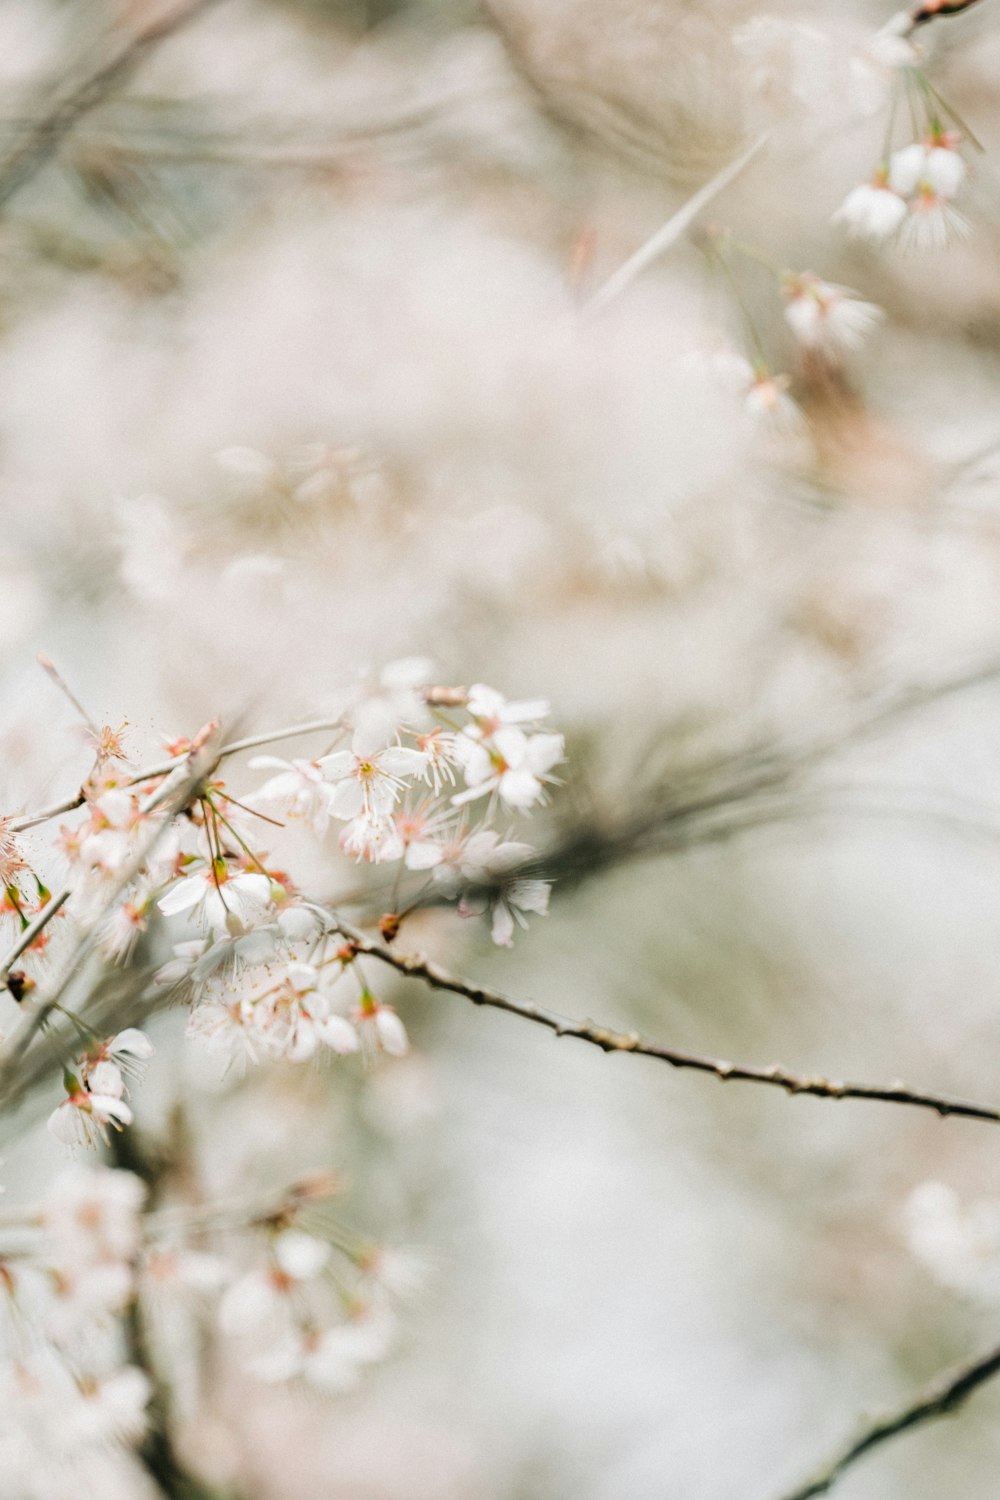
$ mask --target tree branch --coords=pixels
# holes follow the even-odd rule
[[[200,15],[217,0],[183,0],[180,4],[159,14],[140,31],[127,37],[105,57],[81,80],[72,82],[57,94],[49,109],[13,146],[0,161],[0,207],[4,206],[53,156],[80,119],[103,102],[112,91],[127,80],[155,47]]]
[[[827,1099],[849,1099],[898,1104],[932,1111],[942,1117],[951,1116],[1000,1123],[1000,1107],[982,1105],[938,1094],[915,1091],[899,1081],[884,1085],[854,1084],[812,1075],[797,1075],[778,1065],[759,1068],[650,1042],[633,1032],[620,1032],[585,1019],[580,1021],[452,975],[422,955],[402,955],[368,936],[335,913],[328,913],[336,931],[347,939],[351,949],[378,959],[406,977],[421,979],[433,988],[456,994],[477,1005],[504,1011],[544,1027],[559,1037],[572,1037],[609,1052],[622,1052],[653,1058],[680,1070],[690,1070],[708,1074],[723,1082],[746,1082],[777,1088],[789,1095],[806,1095]]]
[[[912,1401],[900,1409],[875,1421],[807,1484],[784,1496],[781,1500],[810,1500],[829,1491],[844,1473],[860,1458],[886,1441],[923,1423],[956,1410],[981,1385],[1000,1372],[1000,1348],[995,1348],[983,1356],[939,1376]]]

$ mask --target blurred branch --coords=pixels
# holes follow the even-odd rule
[[[583,308],[584,315],[593,315],[601,311],[628,287],[636,277],[681,238],[700,212],[737,178],[765,147],[772,133],[766,130],[733,161],[723,168],[690,198],[603,284]]]
[[[152,1394],[147,1408],[148,1428],[136,1454],[165,1500],[221,1500],[218,1490],[203,1483],[182,1462],[173,1439],[168,1391],[158,1370],[146,1317],[140,1297],[134,1296],[124,1319],[129,1362],[143,1372],[149,1380]],[[137,1175],[147,1186],[147,1213],[155,1210],[172,1167],[170,1158],[149,1150],[139,1132],[133,1129],[114,1134],[110,1149],[113,1166]]]
[[[215,0],[184,0],[154,17],[142,30],[126,37],[103,58],[91,72],[64,85],[46,111],[9,150],[0,160],[0,207],[6,204],[55,154],[79,121],[126,81],[157,46],[204,12]]]
[[[866,1429],[809,1483],[782,1497],[782,1500],[808,1500],[828,1492],[845,1472],[861,1457],[888,1440],[935,1418],[956,1411],[978,1387],[1000,1372],[1000,1348],[995,1348],[984,1356],[938,1377],[912,1401],[897,1411],[878,1420]]]
[[[619,1032],[586,1020],[578,1021],[450,974],[422,955],[400,955],[384,944],[370,938],[334,913],[330,913],[335,928],[355,951],[378,959],[406,977],[420,979],[432,987],[462,996],[474,1004],[507,1012],[545,1027],[559,1037],[574,1037],[608,1052],[623,1052],[654,1058],[680,1070],[692,1070],[712,1075],[723,1082],[747,1082],[777,1088],[789,1095],[807,1095],[827,1099],[851,1099],[898,1104],[930,1110],[942,1117],[954,1116],[1000,1123],[1000,1108],[952,1099],[946,1096],[915,1091],[898,1081],[888,1085],[851,1084],[816,1076],[794,1074],[778,1065],[758,1068],[648,1042],[634,1032]]]

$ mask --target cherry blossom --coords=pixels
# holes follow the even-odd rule
[[[335,793],[317,762],[298,759],[290,761],[273,756],[255,756],[248,762],[250,769],[275,769],[280,773],[267,781],[252,794],[249,805],[282,814],[288,818],[305,821],[318,837],[324,837],[328,827]]]
[[[246,871],[230,872],[224,861],[215,860],[209,868],[187,875],[172,886],[158,901],[159,909],[168,916],[186,913],[201,919],[216,933],[227,932],[236,936],[255,924],[266,911],[272,896],[272,884],[266,875]]]
[[[885,315],[880,308],[861,299],[850,289],[826,282],[808,271],[786,278],[782,291],[786,299],[785,318],[797,340],[806,348],[816,349],[832,355],[858,348]]]
[[[491,728],[497,720],[490,720],[490,731],[478,724],[468,728],[455,739],[455,758],[463,772],[468,788],[452,797],[453,805],[460,806],[476,798],[495,792],[507,806],[524,812],[542,799],[548,772],[564,758],[564,739],[560,734],[526,734],[520,728],[500,722],[499,727]]]
[[[319,765],[326,780],[334,784],[330,805],[333,815],[345,821],[363,816],[373,825],[385,820],[393,810],[408,779],[421,776],[427,767],[427,755],[418,750],[387,742],[379,736],[373,737],[360,729],[354,731],[351,750],[336,751],[320,760]]]

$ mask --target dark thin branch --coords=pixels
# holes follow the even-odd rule
[[[844,1473],[868,1452],[894,1437],[933,1419],[956,1411],[976,1389],[1000,1372],[1000,1348],[995,1348],[982,1357],[939,1376],[912,1401],[900,1409],[874,1422],[808,1483],[783,1497],[782,1500],[810,1500],[829,1491]]]
[[[927,3],[918,4],[911,12],[911,21],[915,27],[937,19],[955,15],[972,8],[980,0],[927,0]]]
[[[156,17],[138,32],[127,36],[103,58],[91,72],[58,91],[47,112],[20,137],[0,161],[0,207],[4,206],[56,153],[64,140],[80,120],[103,102],[117,88],[124,84],[158,45],[204,12],[215,0],[184,0]]]
[[[137,1296],[130,1305],[124,1319],[129,1361],[148,1377],[153,1392],[147,1410],[148,1428],[136,1455],[166,1500],[222,1500],[218,1490],[205,1484],[185,1466],[173,1442],[169,1395],[158,1372],[145,1311]],[[145,1182],[148,1188],[147,1213],[156,1207],[170,1169],[169,1160],[148,1149],[139,1133],[134,1129],[114,1135],[111,1146],[112,1159],[116,1168],[132,1172]]]
[[[914,1090],[898,1081],[885,1085],[853,1084],[817,1076],[795,1074],[778,1065],[762,1067],[741,1064],[650,1042],[633,1032],[619,1032],[587,1020],[577,1021],[536,1005],[452,975],[421,955],[404,955],[371,938],[333,913],[334,929],[346,938],[352,949],[380,960],[406,977],[421,979],[433,988],[456,994],[475,1004],[507,1012],[545,1027],[559,1037],[573,1037],[607,1052],[622,1052],[653,1058],[680,1070],[691,1070],[711,1075],[721,1081],[754,1083],[782,1090],[789,1095],[806,1095],[827,1099],[849,1099],[898,1104],[932,1111],[942,1117],[951,1116],[1000,1123],[1000,1108]]]

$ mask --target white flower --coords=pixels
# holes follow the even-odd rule
[[[964,238],[969,232],[970,226],[968,220],[952,206],[949,200],[936,194],[930,187],[920,189],[910,201],[908,215],[901,231],[900,240],[904,249],[922,252],[942,249],[955,239]]]
[[[493,942],[498,945],[511,947],[516,923],[525,930],[529,927],[525,913],[530,912],[539,915],[547,915],[551,888],[550,883],[539,879],[515,880],[502,887],[494,902],[491,934]]]
[[[877,180],[854,187],[834,216],[834,222],[842,223],[851,235],[879,240],[887,239],[898,230],[906,216],[906,201],[884,182]]]
[[[747,412],[755,421],[777,433],[795,434],[805,425],[801,409],[787,393],[789,377],[785,375],[771,375],[764,371],[759,371],[743,401]]]
[[[60,1438],[67,1446],[118,1443],[135,1444],[140,1441],[147,1428],[146,1409],[153,1392],[148,1378],[138,1367],[126,1366],[101,1379],[91,1379],[80,1383],[78,1400],[68,1405],[63,1414],[65,1425]]]
[[[952,1188],[937,1182],[924,1182],[912,1193],[905,1207],[904,1224],[911,1250],[941,1283],[956,1291],[994,1305],[1000,1303],[1000,1201],[984,1200],[965,1206]]]
[[[377,689],[357,702],[353,712],[354,728],[363,738],[376,745],[384,745],[394,738],[400,728],[423,729],[430,721],[422,689],[432,680],[434,665],[430,658],[410,657],[397,660],[386,665],[380,673]]]
[[[268,1384],[300,1379],[325,1393],[341,1393],[355,1388],[365,1366],[383,1359],[390,1349],[394,1330],[394,1319],[386,1307],[381,1304],[363,1310],[347,1322],[326,1329],[294,1328],[253,1361],[249,1368],[256,1378]]]
[[[390,862],[401,858],[406,850],[393,825],[378,817],[363,813],[345,824],[338,841],[341,850],[355,860],[371,863]]]
[[[61,1265],[66,1259],[77,1263],[95,1260],[130,1261],[137,1252],[140,1241],[140,1213],[147,1191],[142,1181],[131,1172],[98,1166],[90,1167],[74,1164],[63,1171],[53,1180],[47,1192],[42,1213],[42,1220],[50,1255]]]
[[[477,720],[483,733],[489,735],[502,725],[534,723],[548,715],[550,707],[546,700],[528,700],[508,702],[500,693],[484,684],[477,683],[470,688],[466,702],[467,711]]]
[[[967,172],[966,164],[960,154],[949,146],[921,143],[917,142],[895,152],[890,161],[889,184],[893,191],[908,199],[919,189],[929,189],[937,196],[947,199],[953,198],[961,187]]]
[[[306,1280],[318,1275],[330,1259],[331,1249],[329,1243],[305,1232],[289,1228],[278,1234],[272,1243],[272,1252],[280,1270],[284,1275],[296,1280]]]
[[[527,735],[519,728],[502,724],[493,731],[484,730],[481,725],[468,726],[456,739],[455,757],[462,769],[468,789],[450,799],[457,806],[495,791],[504,803],[519,810],[526,810],[542,798],[547,773],[564,758],[564,739],[560,734]]]
[[[418,748],[428,757],[424,775],[433,788],[435,795],[439,795],[444,784],[455,785],[455,735],[438,727],[418,737]]]
[[[100,930],[100,941],[102,949],[113,961],[123,961],[127,958],[139,936],[147,928],[148,907],[145,902],[124,901],[119,903],[109,915]]]
[[[132,1112],[117,1092],[97,1093],[77,1086],[50,1115],[47,1124],[50,1133],[58,1140],[70,1146],[81,1145],[96,1146],[99,1142],[108,1143],[107,1126],[119,1130],[132,1123]],[[114,1079],[110,1077],[107,1081],[114,1089]]]
[[[158,903],[160,910],[168,916],[185,912],[201,917],[215,933],[229,932],[237,936],[260,920],[271,900],[271,882],[265,875],[241,871],[231,875],[222,861],[215,861],[213,866],[182,878],[161,897]]]
[[[370,1059],[380,1052],[396,1057],[404,1056],[409,1051],[409,1041],[403,1022],[393,1008],[383,1003],[366,990],[353,1014],[353,1020],[359,1034],[366,1057]]]
[[[251,1012],[246,1022],[252,1034],[269,1053],[297,1062],[307,1060],[323,1045],[342,1055],[356,1051],[360,1045],[358,1035],[347,1019],[332,1012],[328,995],[318,987],[319,977],[313,966],[303,963],[291,963],[280,982],[253,1003]]]
[[[356,1385],[364,1367],[383,1359],[391,1347],[393,1324],[388,1314],[382,1310],[359,1317],[324,1332],[318,1338],[303,1343],[300,1366],[296,1373],[318,1389],[331,1393],[349,1390]]]
[[[441,863],[435,869],[433,879],[453,895],[463,883],[474,886],[490,886],[502,875],[523,865],[535,852],[533,846],[525,842],[503,840],[495,830],[480,829],[445,846]]]
[[[296,759],[291,761],[268,755],[252,757],[248,764],[250,769],[277,769],[279,774],[269,779],[247,799],[248,805],[276,812],[288,818],[307,822],[317,836],[322,837],[327,830],[331,813],[331,804],[334,793],[317,762]]]
[[[380,736],[371,737],[361,729],[355,729],[351,751],[337,751],[321,759],[319,764],[326,779],[335,784],[330,804],[333,815],[346,821],[363,815],[374,823],[386,819],[397,803],[408,778],[422,776],[428,763],[424,752],[385,742]]]
[[[783,290],[786,300],[785,317],[794,335],[803,346],[833,354],[859,347],[866,337],[884,316],[880,308],[861,299],[850,289],[823,281],[811,273],[805,272],[788,279]]]
[[[144,1065],[153,1054],[154,1048],[148,1037],[138,1028],[127,1028],[111,1038],[80,1062],[86,1083],[91,1086],[99,1068],[105,1069],[104,1075],[109,1081],[112,1075],[106,1070],[113,1069],[120,1079],[123,1074],[139,1079],[145,1071]]]

